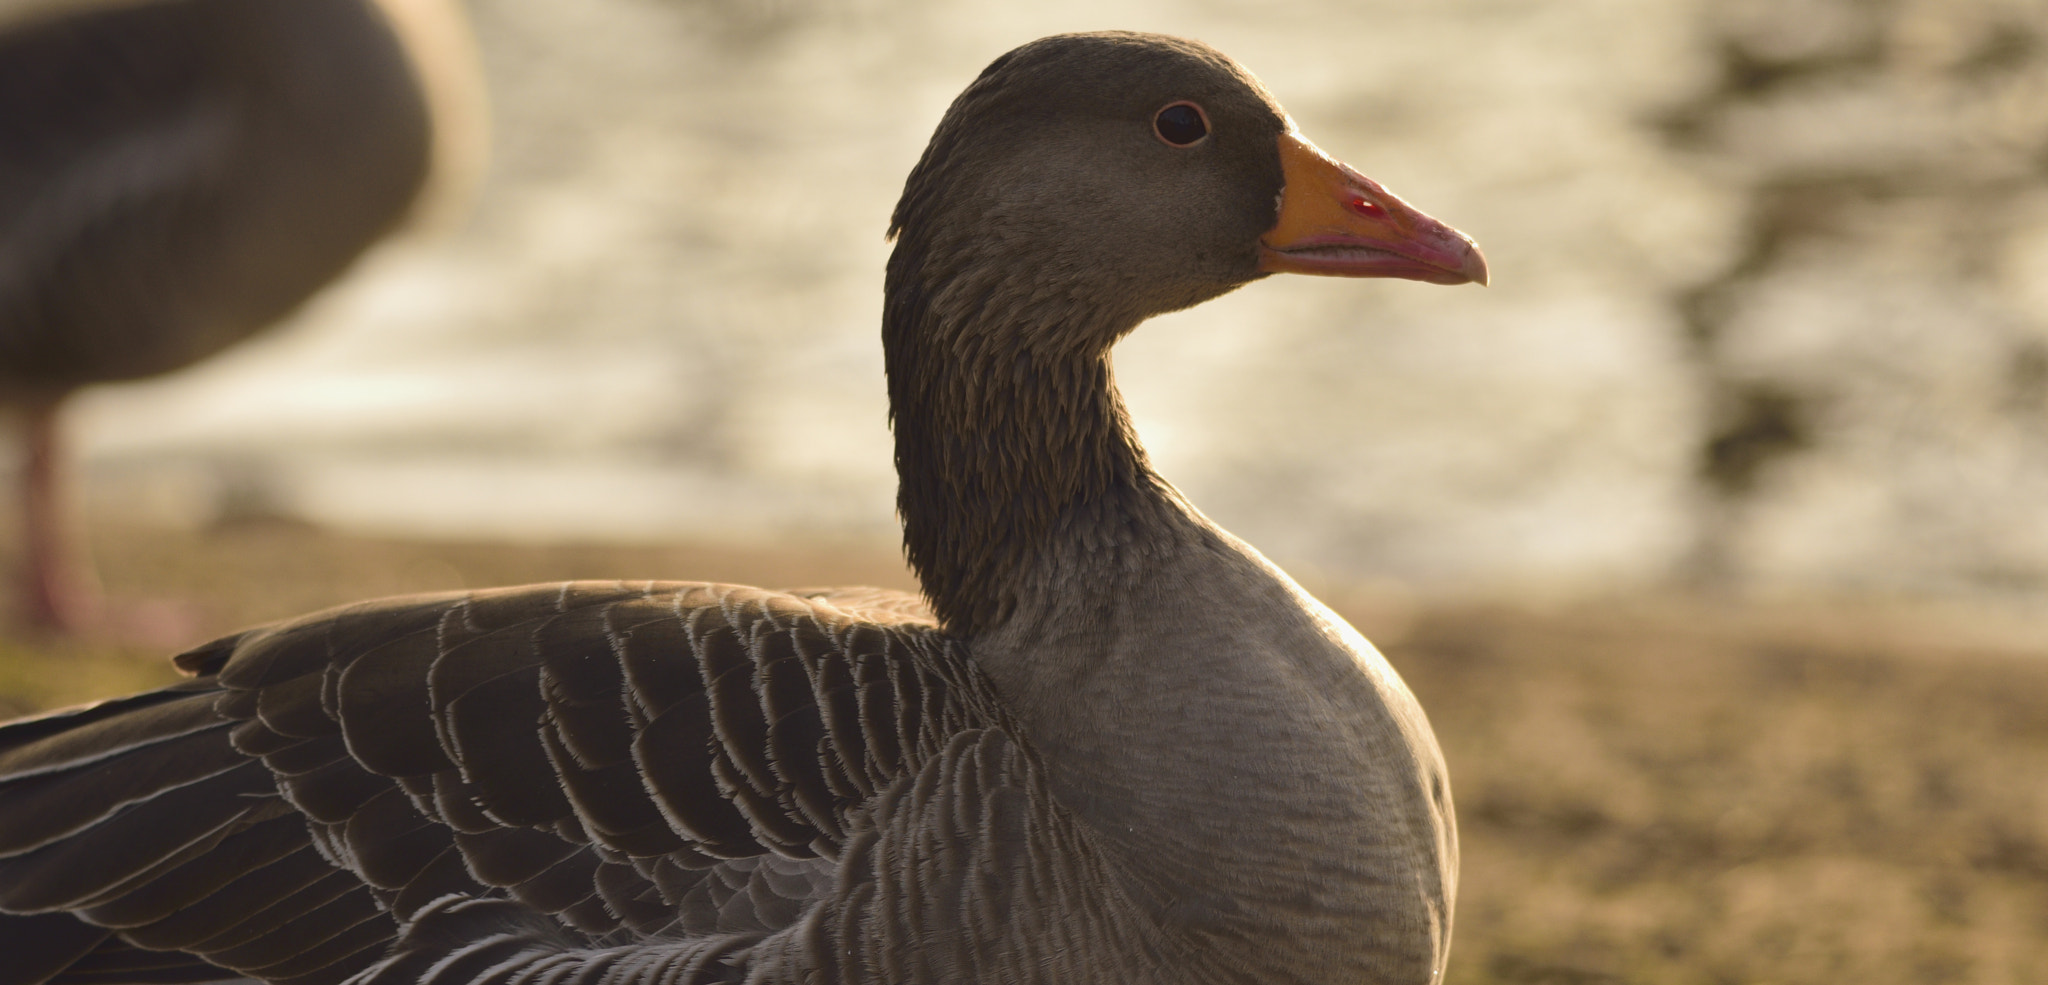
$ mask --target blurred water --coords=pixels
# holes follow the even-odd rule
[[[1900,311],[1893,336],[1923,341],[1950,321],[2038,324],[2048,220],[2005,235],[2034,273],[2005,275],[2019,294],[1962,312],[1941,289],[1882,266],[1819,287],[1769,258],[1745,281],[1772,169],[1837,129],[1922,146],[1890,121],[1900,96],[1872,83],[1862,103],[1773,116],[1728,64],[1734,47],[1812,51],[1810,24],[1905,17],[1916,6],[1810,1],[1795,9],[1671,0],[1198,2],[1044,0],[1037,3],[622,0],[480,0],[472,5],[493,89],[496,162],[470,222],[455,236],[388,249],[283,331],[171,379],[91,393],[75,421],[101,508],[202,523],[225,514],[277,512],[358,529],[519,539],[891,538],[893,488],[877,338],[886,218],[905,174],[950,98],[989,60],[1018,43],[1052,32],[1124,26],[1211,41],[1259,73],[1313,140],[1484,244],[1496,277],[1492,289],[1283,277],[1145,327],[1118,351],[1119,379],[1157,462],[1202,508],[1288,565],[1444,586],[1579,590],[1667,580],[1700,567],[1767,580],[1853,582],[1929,535],[1899,517],[1885,464],[1858,459],[1829,473],[1829,425],[1806,419],[1798,454],[1739,489],[1702,472],[1730,400],[1759,375],[1838,377],[1826,348],[1770,356],[1797,337],[1781,323],[1824,324],[1847,298]],[[1704,343],[1696,299],[1727,284],[1749,312]],[[2047,532],[2015,565],[2048,571]],[[1823,161],[1879,153],[1844,137]],[[2048,449],[2007,451],[2043,477]],[[1798,552],[1844,536],[1872,547]],[[1902,298],[1871,301],[1871,283],[1895,286]],[[1866,346],[1903,354],[1919,343],[1894,339]]]

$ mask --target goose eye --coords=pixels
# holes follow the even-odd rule
[[[1203,139],[1209,131],[1205,114],[1199,106],[1190,102],[1178,102],[1169,105],[1158,112],[1154,120],[1155,133],[1164,141],[1175,146],[1189,146]]]

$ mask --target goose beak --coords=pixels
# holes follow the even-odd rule
[[[1379,184],[1332,158],[1292,129],[1278,139],[1284,179],[1276,224],[1261,239],[1259,270],[1263,273],[1296,273],[1329,276],[1402,278],[1441,284],[1488,283],[1488,271],[1482,252],[1470,237],[1412,207]]]

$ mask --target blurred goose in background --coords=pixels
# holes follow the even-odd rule
[[[367,248],[399,227],[423,197],[431,171],[460,176],[479,158],[480,88],[461,10],[452,0],[17,0],[0,11],[0,409],[18,418],[23,436],[21,617],[38,630],[82,629],[96,605],[84,555],[68,544],[59,484],[58,411],[68,395],[89,384],[146,377],[184,367],[277,322],[346,270]]]
[[[1111,380],[1110,346],[1149,316],[1199,303],[1275,272],[1484,283],[1487,268],[1472,242],[1314,148],[1250,74],[1201,43],[1134,33],[1048,37],[1001,56],[951,105],[894,212],[883,331],[907,551],[924,597],[871,589],[773,591],[707,583],[575,583],[385,599],[250,630],[179,656],[190,682],[0,729],[0,984],[261,980],[319,985],[456,985],[466,983],[1426,983],[1439,981],[1450,937],[1458,853],[1445,765],[1420,707],[1371,644],[1251,548],[1208,521],[1150,467]]]

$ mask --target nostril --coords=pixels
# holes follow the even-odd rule
[[[1356,214],[1369,218],[1385,218],[1386,210],[1380,205],[1360,196],[1352,196],[1346,200],[1346,207]]]

